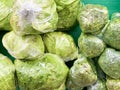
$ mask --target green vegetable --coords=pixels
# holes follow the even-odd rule
[[[101,5],[88,4],[84,6],[81,10],[78,15],[78,19],[80,26],[81,30],[85,33],[98,34],[99,34],[106,24],[108,22],[109,16],[107,8],[105,6]]]
[[[87,87],[87,90],[107,90],[106,86],[105,81],[98,79],[97,82],[94,83],[94,84]]]
[[[78,11],[80,2],[80,0],[55,0],[55,1],[57,5],[58,18],[58,22],[57,26],[58,30],[67,30],[71,27],[76,23]]]
[[[53,32],[45,34],[43,38],[44,42],[45,45],[48,52],[51,53],[59,55],[60,57],[64,59],[64,61],[67,61],[72,60],[77,58],[78,52],[77,48],[72,37],[69,35],[65,33],[61,32]]]
[[[69,77],[70,79],[73,83],[74,84],[79,87],[84,87],[94,84],[97,80],[97,74],[96,76],[95,66],[93,69],[92,62],[91,64],[89,60],[88,62],[88,60],[85,56],[81,55],[80,54],[78,58],[74,63],[74,64],[71,68],[69,73]]]
[[[104,38],[105,43],[112,47],[116,49],[119,49],[120,51],[120,13],[114,13],[112,16],[112,20],[111,20],[109,25],[107,29],[105,31],[103,35],[103,40]]]
[[[14,6],[14,13],[12,14],[11,21],[11,25],[13,29],[16,33],[20,35],[33,34],[40,34],[53,31],[56,30],[57,26],[58,19],[58,15],[56,9],[56,5],[54,1],[55,0],[30,0],[32,1],[24,0],[16,0]]]
[[[19,86],[21,90],[64,90],[64,84],[65,84],[64,82],[66,81],[66,77],[68,73],[68,69],[66,65],[64,63],[62,59],[56,55],[48,53],[46,54],[41,58],[38,58],[38,59],[31,61],[21,60],[17,60],[16,59],[15,64],[18,80]]]
[[[10,18],[12,12],[12,8],[14,3],[14,0],[6,0],[8,1],[4,0],[1,0],[0,3],[0,30],[12,30],[11,26],[10,25],[10,20],[9,22]]]
[[[12,56],[18,59],[32,59],[37,58],[43,56],[44,52],[44,45],[42,39],[40,35],[34,35],[20,36],[16,35],[13,31],[10,32],[5,34],[2,40],[3,44],[3,45],[8,51]]]
[[[113,79],[109,77],[107,77],[107,83],[106,81],[107,89],[108,90],[120,90],[120,79]]]
[[[112,78],[116,79],[120,78],[120,69],[119,71],[120,65],[120,52],[115,50],[111,48],[106,48],[105,50],[100,57],[98,63],[99,61],[99,64],[101,68],[106,74]]]
[[[78,45],[80,49],[80,53],[81,52],[87,57],[91,58],[99,56],[103,51],[105,47],[105,45],[103,41],[97,37],[93,36],[94,35],[86,34],[82,33],[79,38],[78,41]]]
[[[0,55],[0,90],[16,90],[15,83],[14,72],[15,74],[15,68],[13,64],[10,59],[5,56],[1,54]]]

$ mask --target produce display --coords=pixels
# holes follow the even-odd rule
[[[5,32],[1,39],[1,43],[0,45],[4,47],[6,52],[8,52],[14,60],[7,59],[7,54],[1,52],[4,49],[0,49],[0,85],[0,90],[119,90],[120,88],[120,42],[120,13],[118,12],[112,13],[112,16],[109,12],[109,8],[101,4],[87,4],[79,0],[7,0],[9,1],[4,0],[0,0],[0,36],[1,32]],[[79,33],[74,29],[79,29],[80,29]],[[77,37],[75,33],[80,36]]]

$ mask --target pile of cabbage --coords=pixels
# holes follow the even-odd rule
[[[7,2],[4,0],[0,0],[0,30],[9,30],[5,34],[2,39],[2,43],[4,47],[13,58],[14,56],[13,64],[11,60],[2,54],[0,54],[0,90],[15,90],[19,87],[20,90],[81,90],[120,90],[120,69],[119,71],[120,65],[120,13],[114,13],[109,21],[109,12],[106,6],[94,4],[88,4],[84,5],[80,0],[23,0],[8,0]],[[81,31],[80,35],[77,40],[77,44],[76,41],[69,33],[70,29],[74,33],[73,27],[77,25],[81,26],[80,27]]]

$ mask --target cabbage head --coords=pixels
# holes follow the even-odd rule
[[[101,68],[105,73],[106,74],[112,78],[116,79],[120,78],[120,68],[119,70],[120,66],[120,52],[115,50],[115,49],[110,48],[106,48],[102,54],[99,58],[98,62]]]
[[[82,33],[79,38],[78,41],[78,45],[80,49],[79,48],[80,52],[82,52],[86,57],[90,58],[93,58],[98,56],[104,51],[105,45],[103,41],[97,37],[90,34],[86,34]]]
[[[54,54],[46,53],[48,54],[46,54],[41,58],[36,59],[31,61],[21,60],[15,60],[16,73],[17,73],[18,80],[19,86],[21,90],[64,90],[65,88],[64,89],[66,79],[68,72],[68,68],[60,57]]]
[[[112,18],[110,22],[110,23],[107,28],[103,34],[103,39],[105,42],[105,43],[114,48],[120,50],[120,13],[114,13],[112,16]]]
[[[56,5],[54,1],[55,0],[16,0],[14,6],[14,13],[12,14],[10,22],[13,29],[16,33],[20,35],[33,34],[40,34],[53,31],[56,30],[57,26],[58,19],[58,15],[56,9]]]
[[[11,55],[17,59],[32,59],[37,58],[43,56],[44,52],[44,45],[42,39],[40,35],[32,35],[20,36],[16,34],[12,31],[7,33],[6,33],[3,38],[2,40],[3,44],[3,45],[8,51]]]
[[[10,19],[11,15],[14,2],[14,0],[6,0],[8,1],[4,0],[0,0],[0,30],[12,30],[11,26],[10,25]]]
[[[74,84],[79,87],[84,87],[94,84],[97,80],[97,76],[95,66],[94,68],[93,63],[90,63],[90,62],[84,55],[80,54],[78,58],[74,63],[70,70],[69,75],[70,80],[74,83],[72,84]]]
[[[109,77],[107,77],[107,83],[106,81],[107,89],[108,90],[120,90],[120,79],[113,79]]]
[[[63,32],[50,32],[52,33],[48,33],[43,36],[44,43],[46,47],[47,51],[47,52],[59,55],[62,59],[63,58],[64,61],[69,61],[77,58],[78,52],[78,50],[74,42],[73,38],[69,35]]]
[[[108,10],[107,7],[106,7],[102,5],[88,4],[87,4],[79,11],[78,15],[78,19],[80,26],[81,30],[85,33],[98,34],[99,34],[104,27],[107,23],[109,18]]]
[[[10,59],[5,56],[1,54],[0,55],[0,90],[16,90],[15,83],[14,72],[15,74],[15,69],[14,65]]]
[[[77,20],[77,16],[80,3],[80,0],[55,0],[55,1],[57,5],[58,20],[58,22],[57,26],[58,30],[69,30],[69,28],[73,26],[76,22]]]

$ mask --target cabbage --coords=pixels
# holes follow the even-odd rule
[[[69,35],[65,33],[61,32],[50,32],[52,33],[48,33],[43,36],[44,43],[48,52],[51,53],[59,55],[62,59],[63,58],[64,61],[69,61],[77,58],[78,52],[77,48],[72,37]]]
[[[15,83],[14,72],[15,74],[15,68],[13,64],[10,59],[5,56],[1,54],[0,55],[0,90],[16,90]]]
[[[94,68],[92,63],[89,62],[91,61],[87,61],[89,60],[84,56],[83,56],[81,53],[78,58],[74,63],[74,64],[71,68],[69,73],[69,77],[70,79],[73,83],[74,84],[79,87],[84,87],[94,84],[97,80],[97,75],[95,69],[96,71],[95,66]]]
[[[15,32],[20,35],[33,34],[40,34],[53,31],[56,30],[57,26],[58,19],[58,15],[56,9],[56,5],[54,1],[55,0],[29,0],[31,1],[25,0],[16,0],[14,6],[14,13],[12,14],[11,21],[10,19],[11,25],[12,27]]]
[[[98,34],[99,34],[104,27],[107,23],[109,18],[108,10],[105,6],[101,5],[88,4],[84,6],[81,10],[80,12],[79,10],[78,19],[80,26],[81,30],[85,33]]]
[[[120,52],[115,50],[111,48],[106,48],[105,50],[100,57],[98,63],[99,61],[99,64],[101,68],[106,74],[112,78],[116,79],[120,78],[120,69],[119,71],[120,65]]]
[[[119,49],[120,51],[120,13],[114,13],[112,16],[112,21],[111,19],[110,23],[107,28],[103,34],[103,39],[105,42],[107,44],[112,47],[116,49]]]
[[[87,57],[91,58],[99,56],[103,51],[105,47],[105,45],[103,41],[97,37],[89,34],[86,34],[82,33],[78,40],[78,45],[80,49],[80,53],[81,52]]]
[[[80,0],[55,0],[55,1],[57,5],[58,18],[58,22],[57,26],[58,30],[67,30],[71,27],[76,23],[78,11],[80,2]]]
[[[12,30],[11,26],[10,25],[10,19],[12,11],[13,3],[14,5],[14,0],[6,0],[8,1],[4,0],[1,0],[0,3],[0,30]]]
[[[8,51],[12,56],[18,59],[32,59],[37,58],[43,56],[44,52],[44,45],[42,39],[40,35],[34,35],[20,36],[16,35],[13,31],[10,32],[5,34],[2,40],[3,44],[3,45]]]
[[[108,90],[120,90],[120,79],[113,79],[109,77],[107,77],[107,83],[106,81],[107,89]]]
[[[15,60],[16,73],[17,73],[18,80],[19,86],[21,90],[64,90],[64,87],[66,79],[68,73],[68,69],[66,65],[64,63],[62,59],[56,55],[48,53],[46,54],[41,58],[36,59],[31,61],[21,60]]]

